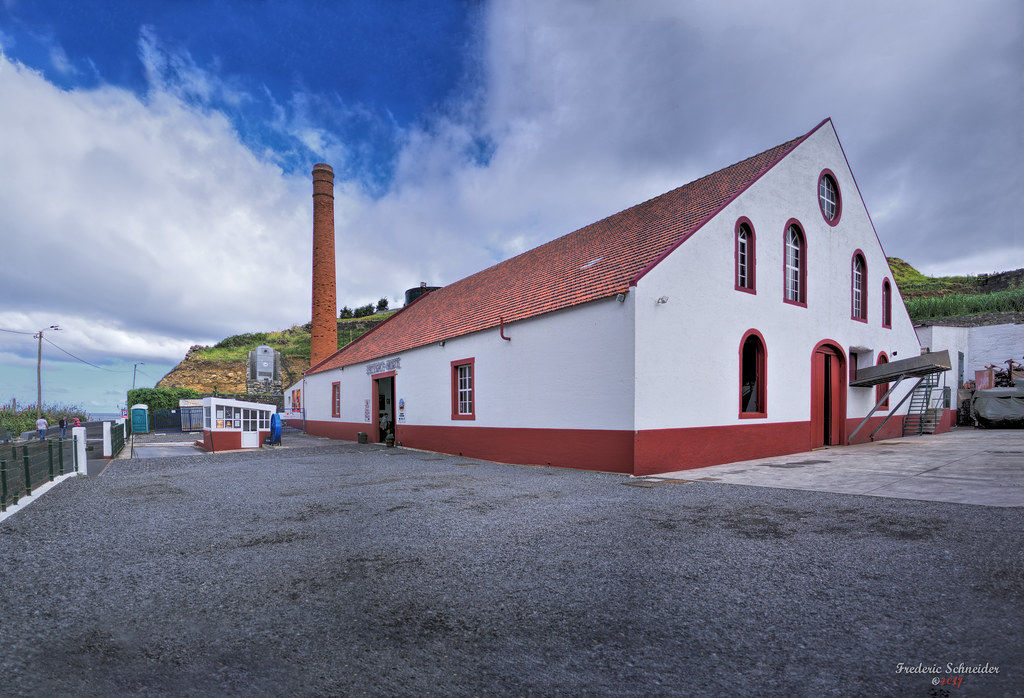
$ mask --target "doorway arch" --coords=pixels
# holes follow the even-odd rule
[[[845,443],[846,403],[846,356],[838,343],[832,340],[822,340],[812,350],[811,393],[811,410],[810,423],[812,448]]]

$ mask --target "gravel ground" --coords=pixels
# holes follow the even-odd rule
[[[0,527],[0,694],[342,694],[891,695],[938,695],[929,676],[896,674],[896,664],[997,664],[998,676],[972,676],[945,695],[1019,695],[1024,669],[1024,511],[706,483],[629,486],[624,476],[548,468],[505,466],[425,453],[333,442],[304,449],[114,462],[102,477],[68,480]]]

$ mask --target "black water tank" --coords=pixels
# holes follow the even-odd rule
[[[405,305],[408,305],[418,298],[426,293],[439,289],[441,287],[427,286],[425,282],[421,282],[420,286],[412,288],[405,291]]]

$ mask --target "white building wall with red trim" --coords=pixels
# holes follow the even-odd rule
[[[872,365],[883,350],[891,360],[916,356],[921,348],[832,126],[828,121],[637,282],[634,292],[636,307],[636,423],[638,431],[706,427],[737,427],[727,434],[739,457],[771,457],[785,439],[783,424],[795,435],[810,418],[812,350],[820,340],[833,339],[847,356],[856,347]],[[765,338],[767,357],[767,418],[740,419],[740,340],[749,329],[757,329]],[[807,270],[807,308],[783,302],[783,236],[788,220],[796,218],[804,229]],[[753,223],[756,246],[756,295],[735,290],[735,226],[742,215]],[[851,319],[851,260],[858,248],[865,255],[868,272],[868,322]],[[841,219],[834,227],[825,222],[818,203],[818,177],[824,167],[834,172],[842,199]],[[864,417],[875,403],[874,388],[847,388],[847,418]],[[892,329],[882,327],[882,279],[892,282]],[[888,401],[894,407],[911,384],[905,381]]]
[[[362,423],[369,427],[378,420],[376,403],[371,405],[371,422],[366,421],[366,400],[371,399],[372,379],[366,366],[392,358],[400,359],[395,378],[395,400],[405,399],[404,422],[397,424],[399,441],[402,426],[432,427],[575,430],[633,430],[633,317],[629,295],[623,303],[610,298],[504,325],[509,342],[502,339],[498,328],[448,340],[377,359],[307,376],[297,387],[302,388],[306,422]],[[452,360],[474,358],[474,382],[475,420],[452,420]],[[341,418],[331,417],[331,384],[341,382]]]

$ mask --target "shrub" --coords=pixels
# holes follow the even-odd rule
[[[35,405],[12,410],[8,405],[0,409],[0,428],[12,436],[16,436],[21,433],[35,429],[36,410]],[[42,415],[51,427],[56,426],[62,416],[68,420],[78,417],[82,421],[86,421],[86,413],[84,409],[75,405],[43,405]]]
[[[389,302],[387,298],[380,298],[376,305],[376,312],[382,312],[388,310],[389,306]]]
[[[343,319],[352,318],[353,316],[353,310],[347,306],[344,306],[341,310],[339,314],[339,318]]]
[[[245,333],[228,337],[215,344],[215,348],[230,348],[239,347],[254,348],[259,345],[265,343],[268,337],[268,333],[264,332],[258,332],[254,333]]]
[[[163,409],[178,409],[180,399],[194,399],[200,397],[200,393],[190,388],[172,387],[174,388],[140,388],[128,391],[127,398],[127,403],[129,407],[136,404],[146,404],[150,410]]]
[[[927,318],[950,317],[983,313],[1012,312],[1024,312],[1024,286],[996,292],[971,294],[957,293],[939,296],[906,299],[906,305],[912,319],[917,320]]]
[[[369,316],[374,314],[374,304],[367,304],[367,305],[356,308],[354,312],[354,317],[364,317]]]

